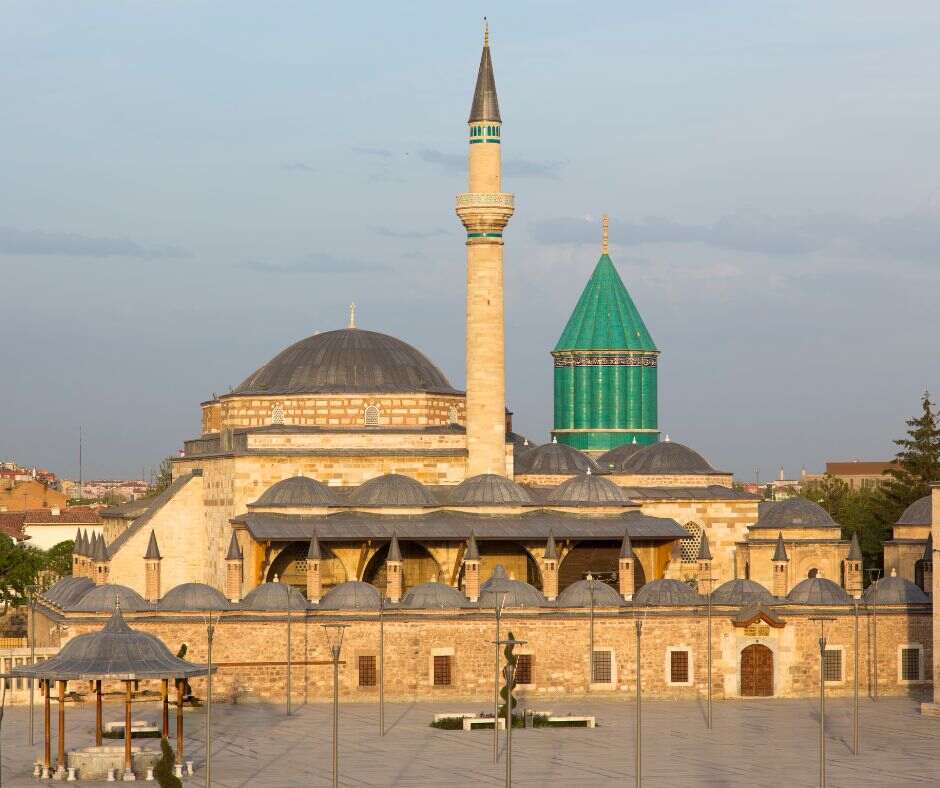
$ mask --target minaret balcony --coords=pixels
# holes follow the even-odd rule
[[[465,193],[457,196],[456,211],[468,232],[489,234],[495,232],[500,232],[506,225],[514,210],[514,195],[509,193]]]

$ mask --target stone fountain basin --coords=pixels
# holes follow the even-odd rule
[[[109,769],[114,769],[119,776],[124,770],[124,745],[101,745],[72,750],[67,753],[68,766],[76,769],[80,780],[106,779]],[[154,768],[162,755],[159,750],[147,749],[133,745],[131,749],[133,769],[136,775],[144,776],[148,768]]]

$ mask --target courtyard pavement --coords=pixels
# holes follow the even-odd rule
[[[703,703],[655,701],[644,702],[643,785],[658,788],[685,786],[818,786],[818,719],[816,703],[808,700],[716,701],[713,731],[706,730]],[[493,731],[441,731],[427,726],[435,712],[484,710],[484,703],[387,704],[385,737],[379,737],[377,705],[347,704],[340,707],[340,785],[350,787],[504,786],[505,762],[493,765]],[[319,786],[331,785],[331,704],[300,706],[288,719],[282,706],[217,704],[213,710],[213,783],[217,788]],[[861,707],[861,755],[852,755],[852,700],[840,699],[827,702],[828,786],[940,786],[940,719],[921,717],[914,699],[862,700]],[[532,708],[597,715],[598,729],[513,730],[513,784],[517,786],[625,786],[634,784],[634,703],[587,698],[560,702],[533,702]],[[2,786],[34,786],[41,782],[30,777],[32,762],[42,746],[41,709],[36,707],[36,748],[25,745],[27,710],[7,708],[2,729]],[[204,785],[204,710],[186,711],[188,758],[195,760],[196,772],[184,785]],[[67,708],[67,742],[71,747],[91,742],[94,709]],[[135,712],[135,718],[158,719],[160,709],[156,706]],[[105,706],[105,720],[121,718],[118,706]]]

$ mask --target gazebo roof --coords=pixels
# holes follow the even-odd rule
[[[14,668],[12,675],[54,680],[109,678],[123,680],[194,677],[208,674],[208,667],[179,659],[155,636],[131,629],[124,620],[120,607],[116,606],[110,620],[100,631],[80,635],[66,643],[57,655],[36,665]]]

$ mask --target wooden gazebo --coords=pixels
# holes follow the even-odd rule
[[[132,752],[132,710],[136,683],[142,680],[162,680],[162,736],[169,738],[169,680],[175,682],[177,714],[176,725],[176,763],[182,764],[184,747],[183,718],[183,690],[185,678],[208,675],[209,668],[177,658],[156,636],[130,629],[117,605],[108,623],[98,632],[80,635],[69,641],[56,656],[34,665],[13,668],[12,676],[38,679],[44,691],[44,731],[43,778],[51,775],[51,706],[53,681],[58,684],[58,732],[57,775],[63,776],[67,769],[65,746],[65,702],[68,681],[93,681],[96,698],[96,721],[95,744],[100,747],[102,743],[102,680],[125,682],[124,771],[133,773]]]

